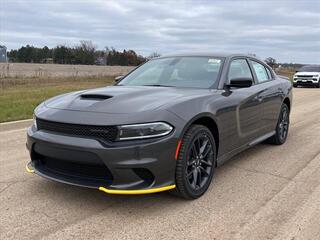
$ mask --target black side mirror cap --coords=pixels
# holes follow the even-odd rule
[[[114,78],[115,82],[117,83],[125,77],[123,76],[118,76]]]
[[[229,84],[227,84],[228,87],[243,88],[251,87],[253,84],[253,79],[251,78],[234,78],[230,80]]]

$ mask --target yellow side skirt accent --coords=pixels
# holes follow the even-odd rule
[[[171,185],[167,186],[158,188],[147,189],[143,190],[120,190],[108,189],[103,187],[99,187],[99,190],[105,192],[105,193],[114,194],[147,194],[160,192],[170,190],[175,188],[177,186],[175,185]]]
[[[26,167],[26,171],[29,173],[34,173],[35,171],[34,170],[29,168],[27,163]]]

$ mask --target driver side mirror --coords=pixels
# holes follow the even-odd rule
[[[125,77],[121,75],[122,76],[118,76],[114,78],[115,83],[117,83]]]
[[[253,79],[251,78],[235,78],[231,79],[229,84],[227,84],[228,87],[243,88],[251,87],[253,83]]]

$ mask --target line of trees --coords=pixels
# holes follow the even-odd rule
[[[279,63],[276,61],[277,60],[271,57],[269,57],[265,59],[265,61],[268,65],[274,69],[276,69],[280,67],[282,68],[293,69],[297,70],[297,69],[301,68],[304,64],[294,63]]]
[[[35,63],[46,63],[69,64],[80,64],[91,65],[95,64],[102,65],[112,65],[131,66],[135,66],[140,64],[146,61],[146,58],[138,54],[132,50],[128,50],[118,51],[115,49],[106,47],[105,50],[97,50],[96,46],[90,41],[80,41],[80,44],[72,47],[69,47],[65,45],[59,45],[53,48],[49,48],[46,46],[42,48],[35,47],[30,45],[23,46],[16,50],[12,50],[8,52],[9,61],[12,62]]]
[[[140,55],[137,55],[135,51],[131,50],[123,50],[123,52],[116,51],[113,47],[110,51],[107,47],[105,53],[107,53],[106,58],[107,64],[110,65],[130,66],[135,66],[139,65],[147,60],[147,59]],[[99,54],[103,55],[103,51]]]

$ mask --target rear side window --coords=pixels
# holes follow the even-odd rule
[[[228,75],[228,80],[230,80],[236,78],[252,78],[252,76],[249,65],[245,59],[236,59],[231,62]]]
[[[261,64],[257,62],[253,61],[250,60],[251,63],[253,67],[253,69],[256,75],[257,79],[257,80],[259,83],[264,82],[270,80],[270,79],[267,72],[266,68]]]

